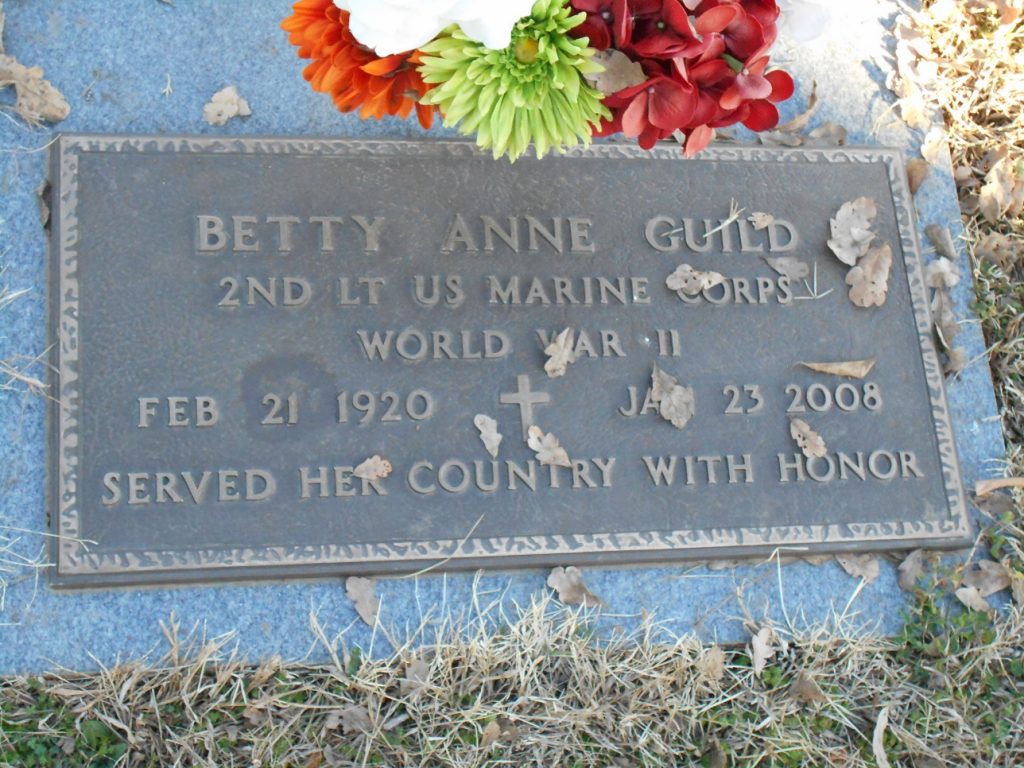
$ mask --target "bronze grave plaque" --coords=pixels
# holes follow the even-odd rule
[[[54,404],[51,409],[50,492],[56,584],[67,587],[412,571],[443,561],[446,568],[613,563],[960,544],[969,527],[908,192],[897,150],[717,148],[687,162],[673,147],[648,152],[612,143],[539,161],[495,162],[466,143],[289,139],[63,136],[54,148],[50,299]],[[850,269],[829,251],[830,222],[844,202],[873,198],[872,247],[891,247],[885,302],[864,308],[851,302]],[[801,363],[873,360],[862,379],[814,371]],[[805,425],[823,440],[806,440],[808,456],[793,438]]]

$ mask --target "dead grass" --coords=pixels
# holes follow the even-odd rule
[[[1024,618],[1018,608],[996,619],[943,601],[961,581],[958,571],[932,572],[899,638],[859,636],[834,628],[785,638],[758,676],[747,650],[704,648],[692,638],[668,639],[652,620],[632,635],[599,639],[590,614],[570,611],[544,597],[512,617],[449,630],[416,657],[407,646],[387,660],[364,660],[357,651],[337,649],[330,665],[245,665],[232,656],[230,637],[207,641],[168,625],[169,652],[163,659],[129,664],[95,674],[53,673],[37,679],[11,679],[0,684],[0,765],[336,766],[351,765],[740,766],[1024,766]],[[1024,149],[1024,27],[999,23],[1000,2],[933,2],[915,20],[933,48],[937,77],[929,92],[947,117],[954,167],[958,169],[981,318],[990,351],[1008,442],[1010,472],[1024,474],[1024,289],[1024,221],[1010,216],[991,223],[975,209],[994,149]],[[1001,497],[980,545],[1018,571],[1024,569],[1020,507]]]
[[[451,630],[417,657],[406,647],[387,660],[363,660],[357,652],[338,651],[335,664],[323,666],[282,665],[275,660],[254,668],[233,660],[228,638],[205,642],[197,636],[183,637],[175,625],[166,628],[171,651],[153,665],[129,664],[90,675],[52,673],[39,681],[15,680],[0,689],[0,765],[6,752],[9,765],[148,765],[259,766],[440,765],[649,766],[673,765],[876,766],[871,746],[883,707],[889,722],[880,737],[892,765],[1018,766],[1024,762],[1024,737],[1018,725],[1024,714],[1024,625],[1019,614],[991,625],[980,613],[958,627],[935,613],[912,638],[894,641],[831,631],[788,638],[758,678],[745,652],[703,647],[693,639],[654,640],[662,629],[650,621],[633,635],[597,640],[588,613],[569,611],[544,597],[497,630],[483,621],[471,632]],[[38,763],[23,762],[33,752],[43,757]],[[930,622],[942,630],[934,635],[924,627]]]

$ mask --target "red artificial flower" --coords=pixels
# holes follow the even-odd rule
[[[747,6],[750,2],[742,4],[738,2],[718,0],[705,0],[697,8],[696,30],[708,41],[721,39],[727,52],[737,59],[744,60],[771,45],[775,38],[774,22],[768,30],[758,19],[758,14],[767,19],[771,15],[763,8],[758,8],[757,14],[749,12]],[[774,0],[762,0],[765,4],[770,2],[774,6]]]
[[[415,109],[420,123],[426,129],[433,123],[434,108],[418,102],[429,88],[423,81],[417,69],[419,62],[417,51],[381,58],[357,41],[349,29],[349,13],[339,9],[332,0],[301,0],[293,5],[293,14],[282,22],[282,28],[289,33],[289,41],[298,48],[298,56],[313,61],[304,69],[304,77],[316,91],[330,93],[339,111],[350,112],[358,109],[360,118],[382,118],[386,115],[397,115],[404,119]]]
[[[604,136],[619,132],[637,139],[640,146],[649,149],[659,140],[680,132],[686,136],[684,153],[691,157],[706,147],[713,137],[714,129],[739,123],[758,132],[775,126],[779,118],[775,104],[793,95],[793,78],[780,70],[768,72],[768,51],[775,40],[778,8],[775,0],[570,0],[573,8],[588,15],[573,34],[590,37],[591,45],[600,49],[614,47],[642,66],[646,81],[605,97],[605,103],[612,111],[612,119],[604,123],[597,135]]]
[[[679,128],[689,122],[698,103],[697,90],[690,84],[663,76],[658,76],[642,84],[623,90],[605,99],[606,105],[616,109],[617,124],[626,136],[638,139],[639,145],[645,149],[651,149],[658,140],[666,137]]]
[[[632,21],[628,45],[623,49],[637,58],[671,59],[678,57],[690,57],[701,54],[706,46],[691,23],[689,15],[678,0],[662,0],[653,4],[648,0],[646,8],[636,8]]]

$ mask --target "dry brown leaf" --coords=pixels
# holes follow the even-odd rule
[[[892,263],[892,251],[888,243],[878,248],[870,248],[856,266],[849,270],[845,282],[850,286],[849,295],[851,301],[857,306],[866,308],[883,305],[887,297],[889,275]]]
[[[836,556],[836,560],[846,573],[852,577],[863,579],[866,585],[872,582],[880,576],[880,564],[878,558],[869,554],[841,554]]]
[[[802,704],[823,703],[828,701],[827,697],[811,675],[802,670],[789,688],[789,695]]]
[[[931,224],[926,227],[926,234],[930,242],[938,255],[944,257],[950,261],[955,262],[957,258],[956,248],[948,228],[937,224]],[[957,272],[957,280],[959,280],[959,275]]]
[[[993,163],[985,177],[985,182],[979,191],[979,210],[990,224],[996,224],[1005,214],[1014,215],[1019,212],[1024,194],[1024,179],[1019,179],[1017,174],[1018,164],[1017,160],[1010,156],[1007,149],[1002,148],[999,159]]]
[[[707,762],[708,768],[727,768],[728,763],[727,756],[718,738],[712,738],[708,744],[705,752],[703,756],[707,758]]]
[[[223,126],[231,119],[237,117],[247,117],[252,114],[250,106],[246,99],[240,96],[236,86],[232,85],[217,92],[203,108],[203,119],[212,126]]]
[[[724,678],[725,672],[725,654],[722,648],[716,644],[706,649],[705,649],[696,663],[699,675],[703,681],[717,685]]]
[[[942,347],[948,350],[952,349],[954,340],[961,330],[959,324],[956,320],[952,298],[944,288],[938,288],[933,291],[932,301],[930,306],[934,325]]]
[[[969,566],[962,580],[963,584],[969,587],[974,587],[983,598],[997,593],[1010,587],[1011,581],[1010,573],[1003,564],[992,560],[979,560]]]
[[[596,607],[602,605],[603,601],[597,595],[590,591],[583,580],[582,572],[575,566],[553,568],[547,579],[547,586],[555,590],[560,601],[565,604],[574,605],[582,605],[586,607]]]
[[[791,120],[781,125],[777,126],[772,133],[779,133],[783,134],[801,131],[807,126],[817,110],[818,102],[816,81],[812,83],[811,92],[808,99],[808,105],[806,110]]]
[[[790,425],[790,433],[800,449],[807,458],[823,458],[827,453],[827,447],[824,441],[810,426],[806,421],[798,418],[793,418]]]
[[[874,758],[878,768],[892,768],[885,750],[884,741],[885,731],[888,725],[889,711],[888,706],[882,708],[877,719],[873,733],[872,742],[872,750]]]
[[[795,257],[789,256],[781,257],[762,257],[771,268],[779,274],[786,277],[793,282],[806,278],[810,273],[810,267],[804,262]]]
[[[832,560],[832,555],[822,554],[824,555],[805,555],[798,558],[802,561],[811,565],[820,566],[825,564]]]
[[[953,262],[944,257],[939,257],[927,265],[925,269],[925,278],[926,284],[930,287],[941,289],[954,287],[959,283],[960,277],[959,272]]]
[[[501,728],[495,720],[487,724],[482,733],[479,741],[481,748],[486,749],[499,741],[501,734]]]
[[[967,366],[967,357],[966,350],[961,347],[956,347],[947,351],[946,356],[946,360],[943,367],[944,372],[948,375],[952,375],[959,374]]]
[[[497,458],[500,444],[503,439],[503,435],[498,432],[496,420],[484,414],[477,414],[474,418],[474,425],[478,429],[480,438],[485,448],[492,458]]]
[[[400,692],[403,696],[414,695],[418,694],[428,683],[430,667],[429,663],[419,656],[413,656],[406,665],[404,678],[400,681],[399,686]]]
[[[925,552],[920,548],[909,553],[897,568],[898,574],[898,583],[901,589],[909,592],[915,589],[924,572],[924,566]]]
[[[933,126],[926,134],[921,147],[921,154],[925,161],[934,166],[939,162],[940,158],[948,157],[948,138],[945,130],[939,126]]]
[[[349,599],[353,602],[358,615],[367,625],[372,627],[376,624],[380,601],[375,594],[376,581],[374,579],[359,577],[348,577],[345,583],[346,593]]]
[[[565,375],[568,366],[577,360],[574,350],[574,332],[571,327],[565,329],[560,333],[545,347],[544,352],[550,358],[545,362],[544,369],[550,378],[557,378]]]
[[[666,279],[666,286],[671,290],[675,291],[682,296],[696,296],[704,290],[719,285],[726,279],[722,274],[711,271],[704,272],[696,270],[693,266],[683,263]]]
[[[340,709],[330,712],[324,722],[324,728],[330,732],[341,727],[343,734],[348,735],[368,734],[373,728],[373,721],[366,707],[353,704]]]
[[[930,172],[930,166],[927,161],[922,158],[913,158],[907,162],[906,172],[907,171],[908,184],[911,194],[915,194],[926,179]]]
[[[659,407],[659,415],[678,429],[683,429],[689,422],[695,414],[695,394],[692,388],[679,385],[676,378],[663,371],[655,363],[652,373],[652,386],[651,395],[652,401]]]
[[[816,372],[856,379],[864,379],[872,370],[876,362],[876,358],[867,358],[869,359],[836,362],[799,362],[798,364]]]
[[[371,480],[382,479],[388,477],[391,473],[393,468],[390,462],[375,454],[356,466],[353,472],[354,476],[362,479]]]
[[[991,605],[987,601],[980,593],[976,587],[970,586],[966,586],[956,590],[955,594],[958,600],[966,607],[971,610],[987,613],[992,611]]]
[[[756,677],[760,679],[768,660],[774,656],[777,650],[775,633],[770,625],[766,625],[756,633],[752,635],[749,649],[753,671]]]
[[[1014,601],[1019,608],[1024,609],[1024,574],[1008,568],[1011,579],[1010,589]]]
[[[30,125],[38,125],[44,122],[53,123],[66,119],[70,112],[70,106],[60,91],[45,79],[43,69],[39,67],[27,67],[18,62],[14,57],[0,53],[0,91],[13,86],[15,93],[15,112]]]
[[[1011,268],[1013,264],[1021,258],[1021,247],[1004,234],[997,232],[990,232],[981,239],[974,249],[975,256],[980,260],[986,261],[1000,267],[1005,271]]]
[[[520,736],[519,730],[511,720],[503,716],[499,716],[496,720],[492,721],[485,727],[481,737],[480,743],[483,748],[487,748],[497,743],[511,743],[517,741]]]
[[[766,228],[775,221],[775,217],[771,214],[763,212],[754,212],[747,218],[756,232]]]
[[[982,497],[986,496],[994,491],[1005,488],[1024,488],[1024,478],[1017,477],[1013,478],[995,478],[978,480],[975,485],[975,493],[978,497]]]
[[[647,77],[640,63],[634,61],[617,49],[611,48],[594,54],[593,61],[603,67],[603,71],[589,74],[585,76],[595,89],[606,95],[610,95],[622,90],[645,82]]]
[[[832,237],[828,241],[828,246],[840,261],[851,267],[855,266],[860,258],[866,255],[875,236],[870,227],[877,214],[877,209],[874,199],[867,197],[860,197],[841,206],[835,217],[830,219],[830,229]]]
[[[847,137],[847,129],[843,126],[833,122],[827,121],[811,131],[808,136],[813,144],[821,146],[841,146],[845,145]]]
[[[534,451],[538,459],[542,465],[551,465],[569,468],[572,464],[565,449],[561,447],[559,440],[551,433],[545,434],[537,425],[530,425],[527,442],[529,448]]]

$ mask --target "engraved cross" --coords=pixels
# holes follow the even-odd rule
[[[529,375],[524,374],[517,377],[518,391],[514,393],[501,393],[498,400],[504,405],[519,405],[522,428],[523,440],[527,438],[529,427],[535,424],[533,411],[535,405],[551,403],[551,394],[544,392],[532,392]]]

